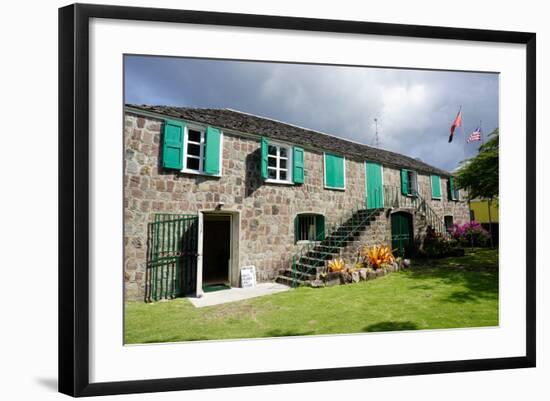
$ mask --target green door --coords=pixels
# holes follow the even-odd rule
[[[412,217],[409,213],[403,212],[398,212],[391,215],[392,244],[392,248],[396,255],[410,257],[413,250],[413,240]]]
[[[384,198],[382,180],[382,168],[380,164],[370,162],[366,162],[366,183],[367,209],[383,208],[384,204]]]

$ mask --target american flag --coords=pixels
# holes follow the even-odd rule
[[[468,143],[481,140],[481,128],[477,127],[476,130],[471,133],[467,140],[467,144]]]

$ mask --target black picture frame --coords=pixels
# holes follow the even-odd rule
[[[397,376],[534,367],[536,362],[535,268],[536,264],[536,181],[535,177],[536,115],[536,37],[533,33],[394,24],[227,13],[98,5],[74,4],[59,9],[59,290],[59,391],[72,396],[88,396],[259,385]],[[526,352],[524,356],[516,357],[386,365],[240,374],[95,383],[89,382],[89,221],[89,163],[88,100],[89,22],[91,18],[150,21],[261,28],[445,39],[522,44],[526,45],[526,161],[526,235]]]

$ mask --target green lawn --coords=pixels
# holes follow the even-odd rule
[[[178,299],[150,304],[139,302],[126,303],[125,325],[125,343],[145,343],[196,340],[225,339],[385,331],[492,326],[498,325],[498,251],[477,249],[472,251],[468,250],[465,257],[413,261],[414,269],[393,273],[375,280],[346,285],[319,289],[300,288],[286,292],[248,300],[197,309],[186,299]]]

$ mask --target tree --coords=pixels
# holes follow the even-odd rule
[[[489,140],[484,144],[480,146],[478,155],[466,161],[464,165],[457,173],[457,185],[461,188],[467,189],[468,193],[469,199],[479,198],[488,200],[489,225],[491,249],[493,245],[492,218],[490,210],[493,199],[498,198],[499,190],[499,132],[497,127],[489,136]]]
[[[499,184],[499,132],[497,127],[488,137],[490,139],[484,144],[480,146],[478,155],[467,160],[463,167],[457,172],[457,184],[460,188],[467,189],[469,194],[469,199],[479,198],[492,200],[498,198]]]

